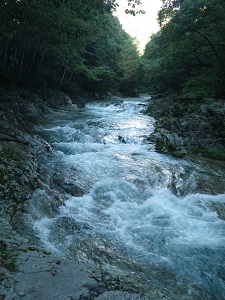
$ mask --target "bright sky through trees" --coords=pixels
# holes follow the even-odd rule
[[[142,4],[138,8],[142,10],[145,10],[146,14],[139,14],[134,17],[134,16],[125,13],[125,9],[127,8],[127,0],[118,0],[119,6],[115,14],[119,19],[124,28],[132,37],[136,37],[139,44],[139,48],[142,53],[152,33],[155,33],[159,29],[157,21],[157,13],[162,3],[161,0],[142,0]]]

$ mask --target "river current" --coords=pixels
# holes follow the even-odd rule
[[[210,162],[187,159],[176,159],[169,155],[157,153],[152,143],[146,139],[154,129],[154,119],[142,113],[148,103],[144,98],[116,99],[112,101],[92,102],[78,112],[56,111],[36,130],[52,147],[52,154],[48,156],[40,156],[40,160],[46,180],[46,189],[38,190],[30,200],[30,221],[41,243],[53,251],[69,256],[73,259],[94,260],[109,272],[121,273],[126,271],[138,275],[147,285],[150,281],[169,289],[176,289],[184,283],[188,288],[190,299],[225,299],[225,194],[217,192],[216,184],[223,184],[225,169],[219,165],[215,167]],[[64,197],[63,202],[55,214],[47,212],[47,190],[55,186],[61,187],[59,197]],[[37,197],[42,205],[37,206]],[[196,297],[196,290],[200,291]]]

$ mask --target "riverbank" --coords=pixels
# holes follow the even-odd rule
[[[83,106],[85,99],[80,97],[72,101],[68,96],[61,92],[53,91],[44,91],[35,92],[22,89],[13,91],[3,90],[0,99],[0,209],[0,300],[7,299],[7,300],[16,299],[59,299],[63,298],[68,299],[77,299],[89,290],[84,288],[84,284],[90,284],[94,282],[89,275],[90,269],[87,264],[72,262],[69,258],[63,257],[57,257],[47,252],[37,244],[33,243],[26,232],[20,232],[18,229],[22,220],[19,216],[21,211],[25,209],[27,200],[36,189],[40,189],[44,184],[39,173],[39,167],[37,159],[37,155],[41,153],[45,155],[51,155],[51,146],[36,134],[34,128],[40,121],[44,119],[46,114],[53,113],[56,108],[66,110],[78,111],[78,106]],[[50,203],[51,209],[56,211],[62,200],[57,198],[56,192],[52,191],[52,202]],[[65,293],[65,286],[68,288]]]
[[[156,119],[156,126],[153,134],[149,135],[149,140],[156,142],[156,150],[165,153],[169,153],[178,157],[183,157],[187,154],[195,154],[214,159],[225,160],[225,104],[223,99],[217,100],[212,98],[202,99],[191,99],[180,97],[171,97],[153,97],[150,101],[147,111],[148,114]]]

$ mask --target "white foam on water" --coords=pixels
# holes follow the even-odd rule
[[[73,155],[85,153],[94,152],[99,152],[104,151],[105,145],[104,145],[100,143],[86,142],[87,143],[75,142],[62,142],[60,143],[54,143],[53,145],[54,149],[59,150],[65,154],[66,155],[65,158],[66,160],[67,155]]]
[[[84,117],[74,122],[60,126],[46,127],[45,131],[53,142],[53,146],[56,163],[66,167],[70,166],[74,171],[68,174],[74,174],[75,183],[82,181],[90,181],[83,197],[72,197],[67,195],[68,199],[60,209],[56,217],[43,219],[35,221],[35,229],[38,235],[47,246],[55,249],[66,250],[76,248],[85,237],[90,243],[97,239],[104,242],[110,253],[110,247],[121,250],[129,257],[143,266],[153,263],[158,264],[179,276],[206,288],[225,290],[225,286],[217,272],[223,265],[225,257],[225,221],[216,206],[225,206],[225,195],[191,194],[181,197],[183,190],[191,191],[190,185],[194,189],[197,169],[191,170],[191,163],[154,152],[154,147],[143,143],[146,135],[153,130],[154,120],[139,113],[145,104],[137,105],[137,100],[113,103],[89,103],[82,112]],[[171,187],[176,187],[177,196],[171,191]]]
[[[196,194],[181,198],[174,195],[167,189],[151,190],[151,197],[148,192],[140,192],[136,186],[125,180],[106,179],[96,183],[89,194],[79,197],[70,197],[60,209],[59,215],[52,219],[44,219],[35,222],[35,228],[46,246],[51,249],[68,249],[74,242],[73,234],[63,229],[63,237],[52,239],[53,226],[65,217],[75,221],[79,224],[85,224],[82,230],[82,236],[91,231],[93,236],[99,236],[125,251],[131,257],[141,264],[152,263],[158,263],[171,270],[191,278],[193,274],[189,268],[194,266],[198,260],[195,273],[198,282],[202,281],[201,273],[207,263],[208,274],[212,274],[215,262],[220,264],[224,259],[225,231],[225,221],[219,218],[218,214],[210,209],[210,203],[224,203],[225,195],[212,196]],[[215,255],[208,257],[209,251],[215,252],[220,251]],[[220,249],[223,249],[222,256]],[[207,278],[213,275],[206,275]],[[74,231],[74,236],[78,235]]]
[[[156,253],[164,255],[164,250],[162,246],[168,247],[170,245],[184,245],[195,248],[200,247],[224,247],[225,243],[225,221],[219,218],[218,214],[209,207],[209,203],[224,202],[225,195],[214,196],[197,194],[188,196],[181,198],[174,195],[167,189],[151,190],[152,195],[149,198],[149,193],[141,193],[136,186],[124,180],[108,179],[96,183],[88,195],[81,197],[71,197],[61,208],[61,214],[71,215],[80,218],[94,228],[98,232],[100,227],[104,234],[105,218],[102,224],[98,214],[100,210],[107,218],[106,233],[111,228],[116,239],[120,238],[123,243],[133,240],[133,246],[141,247],[144,253],[151,249],[151,242],[153,242]]]
[[[50,237],[51,233],[50,224],[52,223],[53,219],[49,218],[44,218],[40,220],[38,220],[33,222],[33,226],[34,230],[39,238],[40,238],[42,242],[45,246],[46,248],[55,253],[59,253],[59,245],[55,245],[50,241]]]
[[[202,246],[208,246],[213,247],[225,245],[225,222],[218,217],[217,213],[208,208],[207,203],[212,200],[212,196],[193,195],[182,198],[177,197],[171,193],[168,189],[152,190],[152,197],[145,200],[143,204],[139,204],[130,202],[125,202],[117,201],[106,211],[110,216],[113,223],[117,224],[118,227],[125,227],[129,228],[127,233],[137,237],[139,241],[140,234],[149,240],[152,234],[155,235],[156,231],[158,236],[165,240],[165,243],[178,244],[184,244],[195,247]],[[219,201],[225,197],[225,195],[214,196],[212,201]],[[143,248],[145,248],[145,244],[143,242]],[[202,200],[204,197],[204,206]],[[160,253],[160,246],[158,250]]]

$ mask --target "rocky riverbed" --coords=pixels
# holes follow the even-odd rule
[[[18,231],[19,213],[23,211],[27,200],[34,190],[42,186],[43,182],[39,174],[39,168],[36,155],[42,152],[49,156],[51,152],[51,146],[45,141],[35,134],[34,127],[47,113],[51,113],[56,107],[66,110],[78,110],[78,106],[74,103],[64,94],[51,91],[35,93],[30,91],[22,90],[4,91],[0,99],[0,208],[0,299],[63,299],[77,299],[89,291],[88,287],[84,288],[85,284],[93,285],[95,281],[90,277],[91,267],[87,263],[73,262],[68,258],[64,257],[56,257],[42,249],[36,244],[34,245],[26,234]],[[51,204],[56,210],[61,200],[54,198],[54,203]],[[82,101],[79,99],[77,104],[82,105]]]
[[[31,204],[27,201],[35,191],[42,188],[45,184],[44,178],[40,171],[40,167],[37,157],[41,154],[47,157],[51,154],[51,146],[36,133],[35,126],[48,115],[55,114],[55,110],[77,112],[84,103],[85,99],[77,97],[71,99],[63,93],[48,90],[36,92],[24,90],[4,91],[0,97],[0,235],[0,300],[35,299],[41,300],[64,299],[88,300],[95,299],[99,300],[116,299],[145,300],[158,299],[207,299],[197,288],[190,293],[190,287],[185,282],[177,281],[174,277],[159,271],[151,270],[153,280],[146,287],[146,283],[126,266],[120,274],[108,274],[97,262],[85,260],[78,261],[46,251],[30,232],[22,213],[26,211],[26,206]],[[224,113],[225,109],[222,102],[200,107],[199,115],[194,115],[193,119],[189,116],[174,115],[174,112],[158,109],[155,105],[161,101],[152,101],[147,111],[158,120],[156,130],[151,136],[156,142],[157,149],[167,152],[188,153],[192,146],[206,145],[209,138],[211,145],[223,150],[223,137]],[[47,190],[49,202],[45,209],[50,215],[55,213],[59,207],[65,200],[61,190],[65,191],[68,186],[61,185],[60,178],[56,178],[52,188]],[[160,277],[164,278],[165,286],[159,286]],[[73,190],[73,196],[80,196],[79,191]],[[217,120],[220,125],[213,127],[213,120]],[[212,110],[217,118],[208,115]],[[38,194],[32,201],[40,201]],[[212,135],[216,127],[216,136]],[[180,128],[181,123],[187,126]],[[203,139],[198,139],[201,133]],[[170,290],[172,284],[174,293]],[[197,121],[204,119],[203,123]],[[186,119],[190,122],[183,123]],[[207,123],[207,119],[212,121]]]
[[[35,125],[47,115],[52,113],[56,110],[79,110],[78,106],[82,106],[85,100],[79,97],[72,101],[67,95],[55,91],[35,92],[24,90],[3,91],[0,100],[0,221],[0,300],[35,299],[42,300],[63,299],[78,300],[97,299],[101,300],[116,299],[171,299],[171,295],[166,296],[163,289],[152,284],[147,293],[145,284],[127,271],[126,275],[118,275],[114,277],[105,273],[97,263],[86,261],[75,261],[68,257],[58,256],[46,251],[32,235],[27,228],[21,213],[26,211],[27,201],[33,192],[44,185],[44,179],[40,172],[37,156],[41,153],[47,156],[51,154],[51,146],[35,133]],[[60,185],[57,191],[57,184],[54,190],[49,191],[49,198],[51,198],[48,209],[50,213],[54,213],[65,199],[60,193]],[[189,299],[185,295],[183,299]],[[40,201],[37,196],[36,201]],[[185,290],[184,295],[188,294]]]
[[[156,149],[161,152],[170,153],[178,157],[182,157],[189,153],[201,155],[210,158],[221,160],[225,160],[225,103],[223,99],[219,100],[216,100],[212,98],[202,99],[191,99],[179,97],[153,97],[150,101],[147,111],[147,113],[156,119],[156,127],[154,133],[148,138],[156,143]]]

